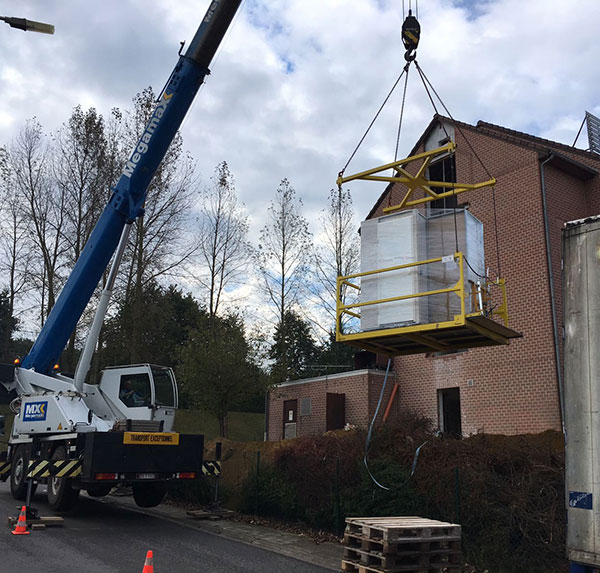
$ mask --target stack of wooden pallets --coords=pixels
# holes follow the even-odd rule
[[[397,572],[416,573],[460,573],[462,560],[461,543],[461,526],[419,517],[377,517],[369,518],[355,517],[346,519],[344,558],[342,562],[342,571],[350,573],[393,573]]]

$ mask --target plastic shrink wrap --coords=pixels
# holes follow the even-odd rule
[[[415,209],[367,220],[361,224],[361,272],[373,271],[435,258],[450,257],[458,250],[464,254],[465,310],[468,313],[474,310],[471,298],[471,282],[476,283],[485,273],[482,223],[466,209],[420,210]],[[459,281],[460,275],[458,264],[452,259],[447,262],[438,262],[361,277],[361,303],[453,287]],[[361,330],[366,331],[452,320],[461,310],[459,297],[454,293],[439,294],[365,306],[361,308]]]

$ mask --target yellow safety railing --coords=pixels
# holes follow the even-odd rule
[[[447,262],[446,257],[440,257],[339,277],[337,279],[336,312],[336,340],[340,342],[365,338],[373,338],[384,335],[389,336],[400,334],[416,334],[427,331],[460,326],[465,325],[468,317],[497,315],[501,317],[505,325],[508,326],[508,319],[506,289],[505,280],[487,281],[483,284],[472,284],[472,291],[468,293],[465,287],[464,254],[457,251],[454,255],[454,261],[458,264],[459,276],[457,282],[445,288],[401,295],[382,299],[356,302],[346,304],[342,302],[342,294],[344,285],[360,292],[361,288],[356,279],[438,263]],[[361,319],[360,309],[371,306],[438,295],[442,294],[455,295],[460,300],[460,313],[455,315],[451,320],[421,324],[417,324],[374,330],[346,333],[342,332],[342,321],[345,316]],[[496,308],[491,308],[491,295],[490,290],[491,286],[500,288],[502,303]],[[472,306],[475,312],[466,312],[466,299],[472,296]]]

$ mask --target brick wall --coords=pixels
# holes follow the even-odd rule
[[[486,262],[494,277],[499,271],[507,279],[510,326],[523,334],[523,338],[511,342],[510,346],[482,348],[442,357],[411,356],[395,358],[394,368],[400,387],[397,407],[416,411],[433,419],[438,420],[437,390],[456,386],[460,389],[462,431],[466,435],[480,431],[506,434],[535,433],[551,428],[560,430],[560,418],[542,203],[539,150],[481,133],[474,128],[465,132],[470,143],[489,171],[497,180],[495,191],[488,189],[469,192],[459,196],[459,203],[467,203],[471,212],[483,222]],[[559,326],[562,326],[561,297],[561,226],[566,221],[600,213],[600,184],[597,177],[585,182],[558,169],[550,163],[544,167],[547,196],[554,283]],[[457,130],[456,172],[459,183],[487,180],[488,176]],[[600,162],[587,154],[559,149],[560,153],[600,170]],[[399,189],[391,189],[391,204],[397,203],[404,192]],[[385,196],[374,215],[378,217],[389,202]]]
[[[278,440],[283,439],[284,426],[283,415],[284,400],[298,400],[297,433],[298,437],[325,433],[326,429],[326,393],[345,393],[345,422],[365,429],[373,415],[386,372],[375,370],[359,370],[351,372],[283,383],[269,392],[268,427],[268,440]],[[387,405],[395,380],[392,374],[388,379],[378,420],[380,420]],[[301,402],[303,398],[311,398],[312,406],[311,415],[301,416]],[[390,414],[390,421],[399,413],[397,401]]]

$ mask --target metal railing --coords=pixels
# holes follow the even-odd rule
[[[465,325],[467,318],[477,316],[499,316],[506,327],[508,324],[506,285],[504,279],[471,282],[471,290],[465,288],[465,259],[462,251],[448,257],[440,257],[364,272],[343,276],[337,278],[336,306],[336,340],[340,341],[387,335],[421,332]],[[452,319],[439,321],[348,333],[344,333],[341,327],[343,319],[348,316],[361,320],[361,309],[372,306],[442,295],[445,294],[449,297],[456,296],[459,303],[457,307],[459,311]],[[400,295],[381,299],[344,303],[341,296],[346,286],[361,292],[361,287],[357,282],[365,277],[380,275],[397,271],[412,269],[436,263],[447,263],[452,261],[457,264],[459,272],[458,280],[448,287]],[[493,307],[491,287],[499,287],[501,295],[501,303]],[[466,302],[471,297],[471,307],[467,313]]]

